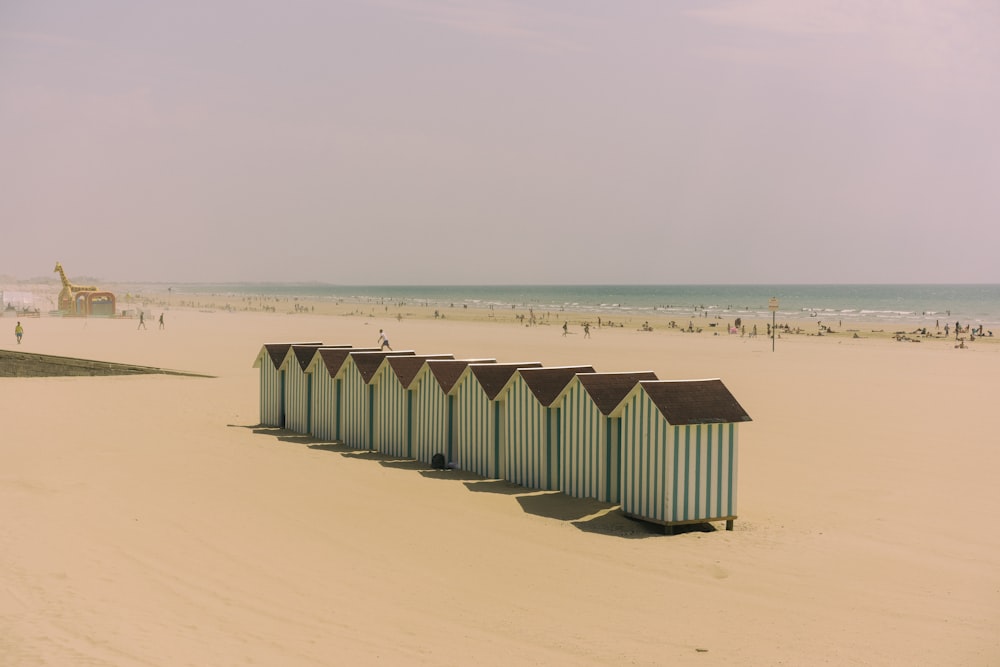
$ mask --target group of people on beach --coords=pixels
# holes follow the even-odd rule
[[[19,320],[16,324],[14,331],[17,343],[17,344],[21,344],[24,333],[23,326]],[[146,329],[144,314],[144,312],[140,312],[139,323],[137,329]],[[158,321],[160,330],[165,328],[164,317],[163,313],[161,313]]]
[[[984,331],[984,327],[981,323],[978,328],[968,324],[962,327],[959,321],[955,321],[954,330],[956,340],[960,340],[960,335],[967,334],[970,336],[970,340],[974,340],[977,335],[981,337],[992,337],[993,331]],[[950,335],[951,327],[947,322],[944,327],[944,333],[946,338]]]
[[[145,330],[147,328],[145,324],[144,311],[140,311],[139,323],[136,330],[141,329]],[[161,330],[165,328],[164,318],[164,314],[162,312],[159,317],[158,323]]]

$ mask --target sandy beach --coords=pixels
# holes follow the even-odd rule
[[[959,351],[953,338],[900,343],[888,332],[815,336],[816,323],[794,323],[809,332],[771,340],[715,333],[682,334],[658,320],[652,330],[593,328],[589,339],[575,321],[564,338],[558,319],[533,328],[482,314],[465,318],[342,305],[339,311],[228,312],[218,303],[169,308],[159,331],[156,307],[140,331],[137,319],[25,319],[25,342],[15,346],[12,316],[0,318],[2,348],[158,366],[216,376],[0,379],[0,526],[0,665],[467,665],[750,665],[861,664],[988,665],[1000,663],[1000,537],[987,523],[998,494],[995,475],[1000,455],[989,426],[1000,369],[1000,346],[984,338]],[[262,343],[314,339],[329,344],[372,345],[384,327],[396,349],[558,365],[591,364],[599,371],[653,370],[663,379],[721,378],[754,420],[741,428],[739,515],[734,530],[664,535],[657,527],[626,519],[614,507],[355,451],[284,431],[258,427],[258,377],[252,362]]]

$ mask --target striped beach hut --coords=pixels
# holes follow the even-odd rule
[[[308,434],[311,430],[313,375],[305,372],[318,350],[326,348],[350,348],[350,345],[317,347],[312,345],[292,344],[279,367],[279,372],[284,372],[284,402],[285,428],[297,433]]]
[[[273,343],[263,345],[252,366],[260,369],[259,377],[260,405],[260,425],[283,428],[285,424],[285,374],[279,369],[292,345],[298,345],[320,347],[322,342],[305,342],[301,343]]]
[[[369,384],[375,387],[372,445],[372,449],[384,454],[401,458],[412,458],[412,443],[413,383],[420,370],[429,360],[453,360],[453,354],[435,354],[434,355],[390,356],[385,358]]]
[[[412,443],[411,458],[430,464],[434,455],[441,452],[449,462],[453,460],[453,413],[454,397],[452,390],[466,367],[471,364],[496,363],[496,359],[468,359],[464,360],[430,360],[422,366],[410,385],[412,396]]]
[[[376,351],[378,348],[318,347],[304,372],[311,377],[310,432],[314,438],[331,441],[341,440],[340,429],[340,418],[342,407],[340,397],[342,380],[338,374],[343,364],[351,352]]]
[[[561,457],[560,408],[554,403],[562,391],[577,374],[590,374],[596,372],[592,366],[561,366],[563,367],[523,368],[514,373],[495,399],[502,404],[503,419],[501,427],[499,476],[528,488],[551,490],[557,489]]]
[[[538,362],[517,362],[498,364],[470,364],[463,371],[452,390],[454,394],[453,456],[459,468],[490,478],[502,478],[502,463],[500,456],[503,434],[501,426],[503,422],[502,403],[495,400],[500,391],[515,372],[523,368],[539,368],[543,365]]]
[[[568,383],[554,403],[560,406],[561,440],[560,470],[558,488],[567,495],[580,498],[592,498],[605,502],[616,504],[620,502],[621,450],[621,418],[611,416],[623,399],[640,381],[658,379],[652,371],[578,374]]]
[[[368,352],[352,351],[342,365],[336,379],[342,380],[341,389],[341,441],[349,447],[369,451],[372,447],[372,435],[374,431],[375,404],[375,387],[371,382],[385,358],[389,356],[411,356],[415,354],[411,349],[404,351],[376,351]]]
[[[642,381],[627,394],[613,414],[621,416],[622,466],[621,510],[627,515],[665,525],[669,533],[673,525],[725,520],[727,530],[731,530],[737,517],[738,431],[740,423],[752,420],[719,379],[681,381]]]

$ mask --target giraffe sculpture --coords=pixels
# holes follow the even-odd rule
[[[59,272],[63,287],[58,297],[58,307],[60,311],[69,312],[74,312],[74,301],[76,293],[81,292],[97,292],[97,286],[80,286],[72,284],[66,275],[60,262],[57,262],[53,272]]]

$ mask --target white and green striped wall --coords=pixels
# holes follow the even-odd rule
[[[432,360],[453,360],[452,354],[435,354],[433,355],[395,355],[387,357],[379,368],[372,383],[376,385],[374,406],[375,410],[373,441],[373,449],[384,454],[401,458],[413,458],[414,397],[417,380],[427,363]]]
[[[312,387],[312,374],[305,373],[305,367],[302,362],[308,355],[309,360],[318,348],[314,346],[304,346],[292,345],[288,351],[279,369],[284,375],[284,428],[302,434],[309,434],[311,429]]]
[[[488,478],[498,478],[501,474],[499,470],[499,453],[497,447],[500,436],[500,403],[491,401],[473,374],[467,371],[456,385],[453,402],[453,457],[460,469],[472,472]]]
[[[261,425],[280,428],[284,428],[284,374],[267,359],[260,367],[260,403],[259,408]]]
[[[338,422],[339,402],[338,398],[340,381],[335,379],[330,375],[321,360],[318,364],[314,361],[307,370],[307,374],[312,378],[311,403],[311,433],[314,438],[330,441],[339,440],[339,426]]]
[[[561,429],[560,408],[555,403],[561,392],[578,373],[594,374],[594,368],[590,366],[561,366],[553,367],[520,369],[512,375],[496,397],[502,404],[503,423],[500,444],[502,468],[505,479],[529,488],[545,490],[559,489],[559,473],[561,465]]]
[[[452,455],[450,451],[452,432],[452,398],[441,386],[431,371],[430,364],[425,364],[411,386],[412,407],[411,438],[412,445],[410,455],[414,459],[429,464],[435,454],[442,453],[450,462]]]
[[[370,384],[373,388],[373,416],[372,449],[387,455],[402,458],[408,458],[410,454],[410,433],[411,393],[408,388],[402,385],[386,359]]]
[[[657,380],[657,375],[651,371],[577,374],[567,385],[553,404],[560,406],[561,446],[559,489],[569,496],[594,499],[615,504],[620,503],[621,473],[621,421],[619,416],[611,416],[622,400],[641,380]]]
[[[463,372],[453,389],[453,456],[459,468],[493,479],[506,479],[505,460],[501,455],[504,447],[504,428],[506,407],[502,401],[494,400],[510,378],[519,368],[540,367],[539,362],[520,362],[503,364],[470,364]],[[482,382],[486,382],[491,385],[487,387]]]
[[[559,491],[575,498],[592,498],[608,503],[618,503],[621,473],[621,419],[604,415],[592,402],[588,405],[581,395],[582,390],[576,390],[565,399],[572,407],[563,407],[560,413],[562,428],[562,454],[559,471]]]
[[[567,495],[580,498],[591,498],[610,503],[619,503],[620,497],[620,418],[606,416],[597,405],[579,381],[573,381],[564,394],[560,412],[562,443],[562,451],[559,487]]]
[[[370,449],[370,438],[372,427],[371,419],[373,415],[374,388],[365,381],[353,360],[349,357],[337,377],[340,381],[341,419],[340,423],[341,441],[350,448],[366,450]]]
[[[506,392],[501,402],[503,419],[500,443],[503,475],[506,480],[528,488],[550,490],[558,488],[558,476],[560,452],[560,428],[559,409],[546,406],[538,402],[524,383],[517,380]]]
[[[285,428],[286,417],[285,412],[285,372],[280,368],[288,352],[292,345],[305,345],[318,347],[322,343],[275,343],[263,345],[254,362],[253,366],[259,369],[259,403],[260,425],[281,428]]]
[[[311,433],[315,438],[330,441],[338,441],[342,439],[341,431],[342,403],[341,399],[343,378],[340,372],[350,353],[359,352],[376,351],[376,348],[324,347],[316,351],[305,372],[312,376],[311,407]]]
[[[496,359],[429,359],[419,371],[411,384],[412,400],[412,421],[411,430],[412,444],[411,457],[425,463],[431,463],[434,455],[439,453],[445,456],[447,462],[455,461],[454,434],[454,388],[465,369],[471,364],[495,364]]]
[[[350,448],[365,450],[372,450],[378,412],[376,402],[379,380],[377,367],[368,378],[365,373],[370,366],[378,365],[380,369],[386,356],[399,355],[414,355],[413,350],[385,352],[351,352],[336,377],[342,380],[340,387],[341,410],[340,415],[341,441]]]
[[[621,407],[621,503],[623,512],[631,516],[669,525],[707,521],[726,520],[728,529],[737,515],[738,447],[738,423],[690,423],[672,426],[645,392],[638,388],[625,398]]]

